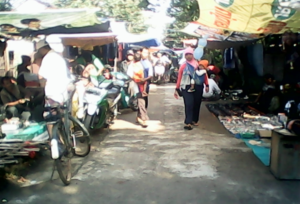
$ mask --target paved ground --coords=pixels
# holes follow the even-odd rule
[[[29,187],[19,188],[11,186],[4,192],[0,192],[0,197],[6,198],[10,203],[43,204],[58,203],[85,204],[178,204],[237,204],[241,203],[258,204],[300,204],[300,182],[278,181],[270,173],[267,167],[265,167],[241,141],[232,137],[208,111],[203,105],[201,112],[201,125],[193,130],[188,132],[183,130],[183,106],[182,101],[173,99],[173,86],[167,85],[153,88],[151,92],[149,113],[151,120],[147,129],[143,129],[135,124],[135,114],[130,112],[122,114],[112,127],[111,131],[106,137],[97,135],[93,139],[93,150],[87,158],[75,160],[77,172],[71,185],[64,188],[59,180],[49,181]],[[49,173],[45,170],[44,176],[39,175],[39,171],[31,176],[48,179]]]

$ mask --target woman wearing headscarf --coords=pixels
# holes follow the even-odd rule
[[[185,119],[184,123],[185,123],[184,129],[188,130],[192,130],[193,126],[198,126],[199,117],[202,98],[204,83],[206,86],[205,91],[208,92],[209,88],[208,77],[205,68],[206,64],[202,63],[200,64],[194,59],[193,52],[193,48],[188,48],[184,51],[186,62],[183,63],[179,69],[178,73],[178,77],[177,81],[176,88],[174,96],[177,100],[179,96],[183,96],[185,109]],[[194,81],[195,83],[194,87],[194,91],[189,91],[191,87],[191,82]]]

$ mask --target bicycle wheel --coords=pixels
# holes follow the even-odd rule
[[[60,148],[59,149],[61,153],[59,158],[54,160],[57,171],[61,180],[65,185],[69,185],[71,182],[72,172],[71,163],[72,151],[72,147],[70,147],[70,144],[67,138],[67,133],[66,135],[63,127],[62,127],[60,123],[56,123],[53,127],[52,132],[53,136],[58,136],[59,140],[58,142]]]
[[[69,115],[69,119],[72,123],[71,124],[71,133],[72,137],[71,139],[73,143],[74,151],[74,153],[76,156],[83,157],[87,156],[90,152],[91,148],[91,144],[90,137],[89,133],[82,123],[76,118],[71,115]]]

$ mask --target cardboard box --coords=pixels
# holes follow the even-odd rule
[[[257,129],[259,130],[256,130],[256,135],[257,135],[263,138],[271,138],[272,136],[272,130],[261,129]]]
[[[299,158],[300,152],[300,137],[289,133],[285,134],[285,131],[279,131],[273,130],[272,135],[271,147],[270,160],[270,169],[273,175],[278,179],[296,180],[300,180],[300,156]]]

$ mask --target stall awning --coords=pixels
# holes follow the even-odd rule
[[[193,23],[189,23],[187,27],[185,27],[182,31],[190,35],[197,37],[203,37],[207,38],[208,41],[220,41],[239,42],[253,40],[257,39],[261,37],[261,35],[257,34],[252,34],[241,32],[232,31],[228,31],[223,29],[213,28],[206,26],[200,24],[196,22],[191,22]]]
[[[264,34],[276,34],[283,33],[286,31],[291,31],[296,32],[300,31],[300,12],[293,8],[299,7],[299,1],[295,0],[251,0],[253,1],[245,0],[198,0],[200,11],[200,16],[197,22],[202,25],[217,29],[241,32],[245,33]]]
[[[86,45],[99,46],[112,43],[116,40],[116,35],[112,33],[92,33],[88,34],[54,34],[49,36],[56,36],[62,39],[63,44],[66,45],[73,46],[82,47]]]
[[[245,45],[250,44],[256,41],[260,38],[264,36],[262,35],[256,34],[252,34],[241,32],[228,31],[223,29],[211,28],[207,26],[201,25],[197,22],[192,22],[194,23],[189,23],[188,26],[181,31],[197,38],[201,38],[202,37],[207,38],[207,45],[206,47],[213,49],[223,49],[229,47],[238,47],[242,45]]]
[[[0,22],[1,32],[10,35],[16,35],[27,36],[40,34],[63,33],[78,33],[80,28],[81,31],[86,33],[91,32],[108,32],[109,26],[108,22],[104,23],[100,21],[97,15],[98,10],[92,9],[58,9],[56,10],[48,10],[40,12],[33,12],[28,13],[24,12],[0,12]],[[85,31],[81,30],[85,29]]]

